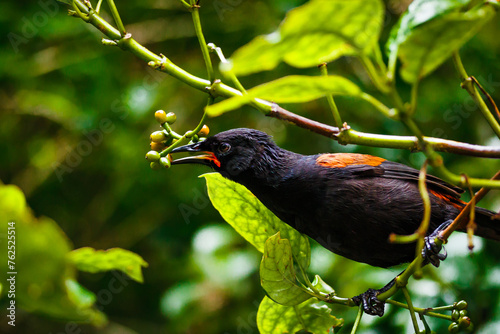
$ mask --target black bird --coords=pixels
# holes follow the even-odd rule
[[[423,216],[423,204],[418,188],[419,171],[405,165],[369,155],[348,153],[322,154],[305,156],[278,147],[265,132],[242,128],[223,132],[200,142],[176,148],[173,152],[201,152],[205,154],[173,160],[173,164],[197,163],[209,166],[227,178],[245,186],[270,210],[284,222],[315,240],[330,251],[353,260],[384,268],[411,261],[415,258],[415,244],[397,244],[389,242],[389,234],[407,235],[414,233],[419,226]],[[466,204],[459,199],[463,190],[431,175],[427,175],[427,184],[431,201],[431,218],[429,234],[445,223],[451,222]],[[476,207],[476,219],[477,227],[475,234],[486,238],[500,241],[500,223],[491,220],[494,212]],[[442,254],[438,254],[437,259],[443,259]],[[429,260],[435,264],[436,258]],[[369,313],[380,312],[365,310]]]

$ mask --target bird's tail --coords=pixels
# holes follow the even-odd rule
[[[497,213],[480,207],[476,207],[475,212],[475,220],[477,227],[475,231],[475,235],[485,238],[493,240],[500,241],[500,218]]]

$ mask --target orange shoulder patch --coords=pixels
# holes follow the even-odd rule
[[[428,189],[430,190],[428,191],[436,197],[439,198],[452,205],[458,209],[462,210],[467,203],[458,198],[456,198],[450,195],[440,193],[432,189]]]
[[[362,165],[377,166],[387,160],[382,158],[369,155],[362,154],[344,153],[338,153],[336,154],[323,154],[319,156],[316,160],[317,164],[325,167],[334,168],[341,168],[346,167],[352,165]]]

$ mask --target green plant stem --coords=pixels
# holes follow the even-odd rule
[[[411,95],[409,108],[406,112],[408,113],[408,116],[413,116],[417,106],[418,94],[419,81],[417,81],[412,85],[411,90]]]
[[[373,47],[373,53],[375,56],[375,61],[380,73],[386,73],[385,77],[388,78],[387,73],[387,67],[383,60],[382,53],[378,43],[375,43]]]
[[[338,109],[336,105],[332,94],[327,94],[326,97],[333,116],[335,126],[341,128],[343,123]],[[322,75],[324,76],[328,76],[328,72],[327,65],[326,63],[322,63],[319,67]]]
[[[403,273],[396,277],[394,285],[390,288],[377,296],[377,299],[382,300],[380,301],[388,302],[388,298],[392,296],[402,287],[406,286],[410,277],[414,274],[417,269],[420,268],[423,261],[423,258],[421,254],[418,254],[416,258],[410,263]],[[440,242],[442,243],[442,241],[437,241]]]
[[[430,316],[432,317],[446,320],[451,321],[451,316],[446,315],[434,312],[432,312],[432,310],[436,310],[439,308],[431,308],[433,309],[424,308],[426,309],[414,307],[414,311],[420,314]],[[391,300],[387,300],[386,303],[399,307],[407,309],[409,309],[408,305],[405,304],[397,301]]]
[[[121,36],[124,36],[126,33],[126,31],[116,6],[114,2],[114,0],[107,0],[108,5],[112,16],[117,26],[118,30],[121,34]]]
[[[387,84],[382,78],[377,71],[370,58],[366,56],[361,55],[359,58],[362,64],[366,70],[374,85],[379,91],[385,94],[389,93],[390,89],[390,88]]]
[[[489,188],[481,188],[474,196],[474,197],[462,210],[458,216],[454,219],[453,223],[440,233],[440,237],[446,242],[449,237],[453,231],[459,228],[463,228],[463,225],[467,218],[472,207],[476,204],[489,192]],[[491,179],[494,180],[500,179],[500,170]]]
[[[213,67],[209,52],[202,29],[200,17],[199,12],[199,6],[193,5],[191,11],[194,25],[196,34],[199,41],[200,46],[202,53],[204,61],[206,65],[209,80],[211,83],[215,81],[215,76]]]
[[[222,64],[221,68],[221,72],[225,75],[228,76],[235,86],[242,94],[246,94],[246,90],[245,89],[241,83],[232,70],[230,63],[225,57],[223,53],[221,48],[210,42],[207,46],[213,51],[216,53],[219,59]],[[259,109],[257,105],[256,104],[257,102],[255,98],[252,102],[252,105],[258,109]]]
[[[201,130],[205,122],[206,118],[206,112],[204,112],[197,126],[192,130],[187,132],[182,136],[176,133],[170,129],[169,123],[164,123],[164,125],[172,136],[177,139],[177,141],[159,153],[162,157],[166,156],[175,148],[184,145],[191,138]],[[207,103],[209,106],[214,100],[213,96],[209,96]]]
[[[384,147],[388,148],[409,150],[412,152],[417,152],[421,151],[421,147],[416,136],[400,136],[366,133],[349,128],[341,130],[346,133],[339,142],[344,145],[349,144],[354,144],[375,147]],[[428,137],[424,137],[424,141],[431,146],[437,151],[480,157],[495,157],[500,158],[500,148],[496,147],[488,147],[464,143],[438,138]]]
[[[363,311],[363,307],[361,303],[358,308],[358,312],[354,323],[351,332],[351,334],[355,334],[356,333],[360,323],[362,316],[364,312]]]
[[[461,60],[460,56],[458,51],[453,53],[453,59],[456,69],[460,76],[462,89],[465,89],[472,98],[477,105],[496,135],[500,138],[500,125],[486,104],[475,86],[473,81],[466,71]]]
[[[186,9],[191,10],[192,8],[192,6],[190,4],[183,0],[179,0],[181,3]]]
[[[402,287],[401,289],[407,302],[409,312],[410,312],[411,319],[414,327],[415,333],[419,333],[420,330],[419,329],[418,323],[413,306],[411,298],[408,291],[406,287]]]
[[[427,186],[426,182],[427,166],[427,161],[425,161],[420,171],[418,184],[420,195],[422,199],[424,207],[424,211],[422,221],[416,233],[418,237],[417,241],[416,250],[416,255],[421,254],[424,246],[424,239],[426,235],[429,228],[431,216],[431,203]],[[415,276],[421,277],[422,273],[421,266],[417,265]]]
[[[384,104],[369,94],[362,92],[360,96],[360,98],[370,103],[371,104],[379,111],[385,116],[392,119],[398,119],[398,114],[397,110],[389,108]]]
[[[424,209],[423,218],[421,223],[418,229],[413,234],[409,235],[399,235],[391,234],[389,238],[390,242],[401,243],[409,243],[417,241],[416,248],[416,256],[421,254],[424,244],[424,239],[426,235],[427,231],[429,227],[431,215],[431,204],[429,195],[426,184],[426,180],[427,160],[423,165],[420,171],[418,184],[420,195],[423,201]],[[422,275],[421,268],[418,262],[415,267],[415,277],[421,277]]]
[[[103,0],[99,0],[96,6],[95,10],[98,14],[100,11],[100,10]]]
[[[463,175],[457,175],[449,171],[444,165],[443,158],[436,152],[432,146],[427,144],[421,131],[416,124],[411,118],[406,118],[401,121],[415,134],[418,139],[419,143],[422,147],[422,151],[426,156],[431,166],[435,168],[442,178],[451,183],[456,184],[463,188],[470,186],[479,187],[483,187],[500,189],[500,182],[496,180],[487,179],[469,178]]]

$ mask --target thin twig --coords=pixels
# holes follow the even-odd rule
[[[332,113],[335,125],[336,126],[340,128],[340,126],[341,128],[343,123],[338,109],[336,105],[332,94],[327,94],[326,97]],[[328,74],[327,63],[323,63],[318,66],[323,76],[328,76]]]
[[[462,81],[461,85],[463,89],[467,91],[479,108],[479,109],[488,122],[490,126],[495,133],[500,139],[500,125],[491,112],[478,92],[474,84],[474,80],[468,75],[462,62],[458,51],[453,53],[453,61]]]
[[[482,86],[474,76],[472,76],[470,77],[477,86],[481,91],[487,98],[494,109],[496,113],[497,119],[500,120],[500,111],[497,106],[495,102],[491,96]]]
[[[445,230],[441,232],[439,237],[445,242],[446,242],[453,231],[464,228],[468,219],[471,208],[483,198],[490,190],[489,188],[481,188],[469,202],[462,210],[458,216],[454,219],[453,223],[448,226]],[[496,180],[500,179],[500,171],[493,176],[491,180]]]
[[[361,303],[359,306],[357,315],[351,331],[351,334],[355,334],[356,333],[360,323],[362,316],[364,312],[363,311],[363,306]]]

